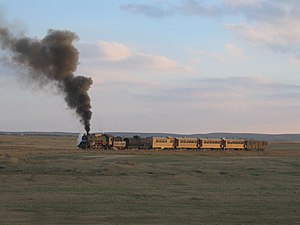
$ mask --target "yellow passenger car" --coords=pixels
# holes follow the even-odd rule
[[[245,140],[237,139],[223,139],[222,141],[222,145],[223,149],[228,150],[244,150],[245,148]]]
[[[200,139],[199,143],[199,147],[202,149],[210,149],[215,150],[213,149],[218,149],[218,150],[222,148],[222,139]]]
[[[198,149],[199,145],[198,140],[200,139],[196,138],[176,138],[176,148],[179,149]]]
[[[174,149],[175,139],[171,137],[153,137],[152,140],[152,148],[155,149]]]

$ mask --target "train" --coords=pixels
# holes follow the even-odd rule
[[[113,135],[107,134],[92,133],[82,135],[78,144],[78,148],[83,149],[105,149],[124,150],[128,149],[149,150],[245,150],[262,151],[266,149],[268,145],[266,141],[234,139],[217,138],[213,139],[209,138],[198,138],[182,137],[178,138],[172,137],[146,137],[134,136],[130,138],[114,137]]]

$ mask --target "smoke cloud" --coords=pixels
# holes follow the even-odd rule
[[[69,108],[74,109],[79,116],[81,121],[84,126],[87,133],[90,131],[90,122],[92,114],[91,109],[91,101],[87,92],[92,84],[92,79],[82,76],[75,76],[74,73],[77,67],[79,56],[78,50],[73,46],[73,42],[79,39],[75,33],[69,31],[53,30],[49,30],[46,36],[42,39],[30,38],[23,36],[19,37],[15,37],[6,26],[0,25],[0,45],[3,50],[8,50],[11,54],[11,60],[19,64],[26,66],[35,80],[43,84],[50,82],[52,82],[57,86],[59,91],[65,96],[65,100]]]

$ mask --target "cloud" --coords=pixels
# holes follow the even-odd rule
[[[245,24],[247,23],[235,24],[227,24],[228,28],[236,33],[237,33],[238,37],[245,40],[258,44],[263,44],[278,52],[286,52],[295,53],[299,52],[300,44],[300,30],[296,28],[300,26],[300,20],[289,20],[285,20],[277,21],[276,23],[268,22],[262,22],[255,25]]]
[[[93,43],[79,43],[79,47],[81,63],[78,66],[76,73],[81,74],[87,74],[92,77],[94,83],[96,84],[93,89],[110,91],[114,90],[118,92],[124,89],[132,89],[132,91],[140,89],[144,89],[161,88],[161,76],[154,76],[157,75],[171,75],[179,73],[189,73],[193,71],[193,68],[181,64],[163,55],[151,54],[140,51],[133,50],[126,45],[121,43],[105,41],[101,40]]]
[[[157,71],[176,72],[174,73],[181,72],[192,72],[193,70],[191,67],[187,66],[183,66],[176,62],[176,61],[172,60],[167,57],[159,55],[155,55],[143,53],[139,53],[132,57],[130,64],[133,66],[135,65],[135,68],[153,70],[153,71]]]
[[[171,102],[176,105],[177,108],[183,108],[187,110],[222,110],[229,112],[236,113],[261,110],[263,108],[270,113],[274,110],[281,110],[283,106],[285,109],[298,107],[300,109],[298,102],[300,94],[300,85],[296,84],[284,83],[278,82],[262,77],[229,77],[227,78],[206,78],[190,80],[188,84],[186,82],[184,87],[180,85],[172,86],[165,86],[164,89],[159,89],[147,94],[141,94],[138,96],[148,102],[153,102],[153,104],[161,104],[163,105]]]
[[[221,17],[234,15],[238,15],[243,16],[248,19],[254,20],[258,20],[264,18],[277,17],[281,17],[285,15],[290,11],[295,12],[295,5],[299,7],[300,6],[297,1],[293,0],[289,0],[285,1],[277,0],[268,1],[262,0],[224,0],[217,3],[209,3],[206,1],[186,0],[174,5],[166,5],[158,4],[160,5],[146,4],[136,4],[132,3],[120,6],[120,9],[134,14],[143,14],[146,16],[157,17],[170,16],[175,14],[179,14],[189,16],[197,15],[198,16]]]
[[[177,62],[165,56],[152,54],[141,52],[131,50],[129,47],[121,43],[104,41],[101,40],[94,43],[83,43],[79,44],[79,48],[81,61],[90,66],[98,67],[102,67],[129,71],[137,70],[157,72],[177,73],[182,72],[191,72],[193,69],[190,67],[181,65]]]
[[[235,45],[231,44],[227,44],[224,46],[227,51],[229,54],[231,56],[241,61],[244,61],[248,59],[248,58],[245,54],[243,49]]]
[[[283,83],[274,81],[264,77],[254,76],[252,77],[238,77],[216,78],[212,78],[200,79],[196,81],[204,88],[207,87],[212,87],[224,90],[229,90],[238,89],[248,91],[252,96],[265,93],[270,93],[293,92],[300,92],[300,85],[295,84]]]
[[[222,7],[215,5],[208,4],[205,2],[198,2],[194,0],[190,0],[188,1],[184,1],[184,3],[180,5],[177,6],[175,10],[177,14],[188,15],[207,16],[218,16],[223,14],[226,12]]]
[[[100,68],[95,66],[86,66],[80,65],[77,72],[81,74],[88,74],[92,76],[93,82],[97,85],[94,85],[93,89],[103,89],[108,90],[106,89],[125,88],[157,88],[161,85],[156,81],[150,80],[147,80],[142,77],[136,76],[129,72],[125,70],[124,69],[121,73],[119,70],[115,69]]]
[[[149,16],[145,8],[151,7],[153,11],[161,11],[158,17],[175,15],[194,16],[217,18],[232,18],[233,15],[240,22],[229,23],[225,22],[225,27],[237,34],[238,38],[257,44],[264,45],[277,52],[296,54],[300,52],[300,22],[300,1],[296,0],[225,0],[217,2],[213,1],[206,1],[186,0],[171,6],[162,8],[160,5],[143,5],[143,7],[137,7],[138,5],[134,4],[130,4],[130,8],[135,8],[135,10],[129,10],[129,5],[123,5],[121,9],[131,13],[137,13]],[[154,13],[151,17],[155,17]]]
[[[226,3],[224,4],[235,7],[239,6],[243,5],[241,6],[247,5],[245,6],[258,5],[260,2],[260,0],[225,0],[224,2]]]
[[[220,50],[220,52],[201,50],[189,50],[189,52],[196,56],[200,58],[200,60],[205,59],[211,59],[226,63],[234,61],[235,62],[243,62],[249,60],[250,58],[245,54],[244,49],[233,44],[227,44],[224,46],[224,50],[222,53]]]
[[[98,41],[94,43],[80,43],[78,47],[82,58],[83,58],[87,60],[96,60],[115,61],[120,61],[128,59],[131,55],[131,51],[128,47],[123,44],[116,42]]]
[[[292,57],[289,59],[289,63],[294,66],[299,67],[300,67],[300,56],[295,56],[297,57]]]
[[[138,4],[127,4],[125,5],[120,6],[120,7],[121,10],[129,12],[135,14],[143,14],[150,17],[159,18],[169,16],[172,14],[172,10],[166,10],[160,7],[152,6],[154,5]]]

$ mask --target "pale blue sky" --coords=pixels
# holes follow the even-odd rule
[[[122,131],[196,133],[219,132],[300,133],[300,119],[300,75],[300,0],[219,0],[213,1],[187,0],[165,1],[112,0],[108,1],[86,0],[25,0],[0,0],[0,8],[4,19],[1,23],[8,24],[14,32],[23,32],[29,37],[43,38],[49,29],[71,30],[79,36],[80,40],[75,43],[81,54],[76,74],[91,77],[95,81],[90,91],[93,115],[91,125],[93,132]],[[32,80],[28,81],[24,72],[8,66],[3,60],[0,69],[0,116],[0,130],[15,131],[31,130],[44,131],[68,131],[83,132],[82,126],[74,113],[68,109],[61,96],[57,94],[54,87],[50,86],[43,90],[39,90]]]

